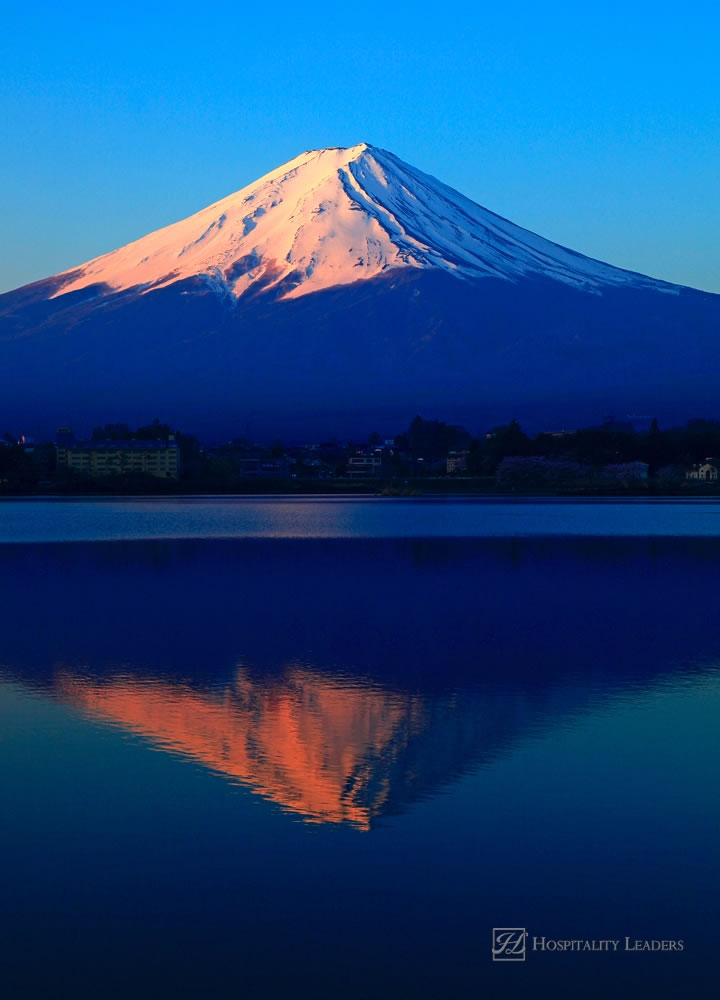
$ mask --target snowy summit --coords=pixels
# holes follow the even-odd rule
[[[512,280],[536,274],[589,290],[608,285],[630,285],[668,289],[672,286],[588,258],[540,237],[496,215],[387,151],[363,143],[349,148],[330,148],[303,153],[246,187],[191,216],[62,274],[56,297],[101,282],[111,291],[156,289],[190,277],[203,277],[219,292],[239,298],[249,291],[275,291],[276,297],[288,299],[373,277],[394,268],[440,269],[461,278],[491,277]]]

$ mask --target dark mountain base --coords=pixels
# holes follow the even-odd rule
[[[400,430],[416,412],[478,427],[515,417],[534,425],[590,423],[606,414],[650,414],[666,421],[717,412],[720,383],[720,297],[686,289],[674,294],[635,288],[609,288],[599,296],[553,281],[530,278],[516,284],[487,278],[472,284],[438,272],[408,270],[283,302],[268,293],[237,303],[196,279],[146,293],[109,294],[101,287],[49,300],[45,282],[0,297],[0,426],[43,435],[68,422],[81,429],[110,420],[140,421],[157,415],[199,434],[299,437]]]

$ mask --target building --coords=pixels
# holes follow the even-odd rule
[[[172,434],[168,440],[112,440],[83,442],[75,441],[70,428],[61,428],[58,432],[56,448],[56,465],[58,471],[68,470],[94,477],[102,477],[116,475],[141,474],[167,479],[177,479],[179,474],[179,446]]]
[[[348,459],[347,468],[347,475],[351,478],[373,478],[381,475],[383,462],[383,452],[381,448],[375,449],[365,449],[356,453]]]
[[[706,458],[704,462],[695,464],[686,472],[686,479],[707,482],[718,482],[718,467],[712,458]]]
[[[446,461],[446,470],[447,474],[463,472],[467,472],[468,468],[468,463],[469,451],[466,450],[462,451],[449,451]]]

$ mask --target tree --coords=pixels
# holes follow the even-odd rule
[[[446,457],[449,451],[470,447],[471,436],[465,428],[455,425],[449,425],[442,421],[435,420],[427,421],[417,415],[411,423],[406,435],[401,436],[415,459],[421,458],[428,461],[436,461]],[[400,437],[396,442],[400,444]]]
[[[529,455],[532,451],[530,439],[514,418],[509,424],[495,427],[486,437],[484,451],[488,460],[487,464],[489,471],[494,472],[498,464],[505,458]]]

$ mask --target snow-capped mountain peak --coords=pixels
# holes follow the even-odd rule
[[[220,292],[238,298],[250,292],[274,290],[280,298],[293,298],[324,289],[375,277],[388,270],[402,268],[436,268],[465,279],[494,277],[511,281],[535,273],[594,291],[605,285],[629,284],[671,289],[669,285],[590,259],[561,247],[503,219],[388,152],[364,143],[349,147],[307,151],[240,190],[193,215],[67,272],[56,296],[100,283],[115,292],[134,288],[143,293],[187,278],[202,277]]]

